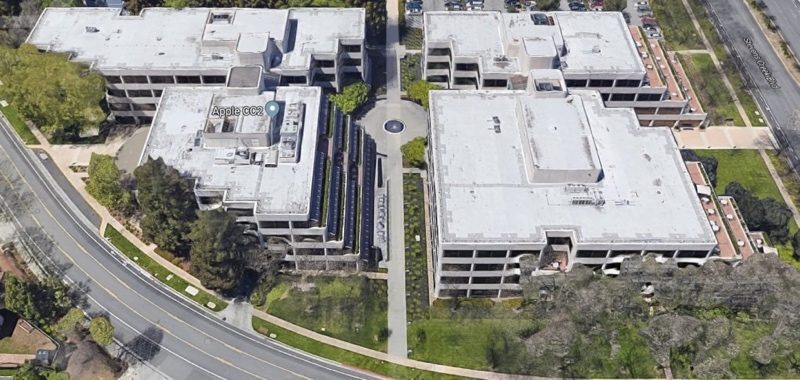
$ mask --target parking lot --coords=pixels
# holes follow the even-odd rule
[[[470,2],[466,0],[462,1],[446,0],[423,0],[422,7],[424,12],[435,11],[444,11],[448,10],[448,4],[455,4],[457,3],[461,10],[468,10]],[[483,10],[500,11],[505,11],[505,5],[504,0],[483,0]]]

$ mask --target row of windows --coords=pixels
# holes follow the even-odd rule
[[[440,291],[440,297],[458,298],[459,297],[467,297],[468,293],[468,290],[464,289],[444,289]],[[498,297],[498,290],[472,290],[469,295],[473,297]],[[522,297],[523,295],[522,290],[507,290],[505,289],[500,291],[499,297],[507,298]]]
[[[122,124],[139,125],[148,124],[152,123],[152,117],[147,117],[139,116],[141,117],[136,117],[116,116],[115,119],[117,123]]]
[[[149,103],[145,104],[127,103],[109,103],[109,108],[114,111],[156,111],[156,104]]]
[[[163,90],[158,89],[154,90],[127,90],[111,89],[107,89],[108,95],[116,97],[140,98],[161,97]]]
[[[613,87],[628,87],[626,88],[640,87],[641,80],[628,80],[620,79],[616,80],[616,84],[614,79],[593,79],[589,80],[581,79],[570,79],[565,81],[568,88],[575,87],[606,87],[604,88]]]
[[[128,84],[145,84],[149,83],[154,84],[172,84],[176,83],[181,84],[222,84],[226,83],[226,77],[223,75],[197,76],[162,76],[154,75],[150,76],[142,75],[137,76],[105,76],[105,78],[108,83],[117,84],[123,83]]]
[[[518,250],[510,251],[510,255],[506,255],[506,251],[502,250],[480,250],[476,251],[466,250],[444,250],[443,257],[462,258],[471,258],[475,257],[482,258],[495,258],[516,257],[525,254],[531,254],[538,255],[538,251],[516,251]]]
[[[465,277],[443,276],[439,279],[442,284],[513,284],[519,284],[520,275],[506,276],[504,281],[502,276],[480,277]]]

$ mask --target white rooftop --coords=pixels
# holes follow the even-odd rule
[[[524,91],[431,91],[431,140],[440,242],[444,244],[506,244],[538,244],[546,242],[545,230],[574,230],[580,243],[714,243],[715,239],[669,130],[641,127],[631,109],[605,109],[597,91],[575,91],[563,98],[541,98]],[[596,166],[603,168],[599,180],[576,182],[570,174],[572,170],[588,170]],[[547,183],[532,180],[532,176],[543,170],[552,170],[556,175]],[[497,117],[501,125],[499,133],[491,127]],[[562,173],[567,181],[557,180]]]
[[[148,158],[163,158],[165,162],[185,174],[197,179],[196,187],[200,190],[225,190],[225,202],[253,202],[257,204],[256,213],[282,216],[305,215],[309,212],[322,92],[319,87],[278,87],[275,92],[265,91],[257,95],[226,95],[226,89],[219,87],[170,87],[164,91],[142,155],[142,163]],[[272,99],[282,104],[284,120],[272,120],[267,115],[230,117],[224,125],[222,119],[210,116],[214,107],[230,107],[263,106]],[[285,131],[286,115],[290,114],[292,104],[303,104],[305,108],[302,118],[302,129],[298,138],[299,151],[296,162],[283,162],[284,153],[293,151],[284,149],[285,134],[297,131]],[[270,131],[270,124],[282,128],[276,133]],[[264,163],[251,163],[251,154]],[[242,155],[236,153],[248,152]]]
[[[293,9],[205,8],[146,8],[137,16],[122,16],[119,9],[76,7],[72,8],[45,8],[28,38],[28,43],[57,52],[72,52],[74,60],[93,64],[96,69],[159,69],[226,68],[242,64],[237,53],[254,53],[263,52],[271,40],[285,55],[280,68],[306,67],[313,53],[335,53],[339,39],[364,39],[365,11],[359,8],[309,8]]]
[[[607,73],[644,75],[645,71],[637,50],[621,13],[617,12],[554,12],[504,13],[494,11],[426,12],[424,16],[426,42],[452,42],[454,57],[479,57],[485,72],[526,72],[531,69],[544,67],[527,67],[523,60],[529,57],[560,57],[564,73],[598,74]],[[534,21],[533,17],[544,17],[544,23]],[[505,57],[504,61],[497,63],[497,57]]]

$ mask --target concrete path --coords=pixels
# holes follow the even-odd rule
[[[760,149],[759,152],[766,165],[771,176],[774,178],[783,199],[786,204],[790,209],[792,213],[794,219],[797,224],[800,225],[800,213],[797,208],[792,199],[781,178],[768,155],[767,155],[763,149]]]
[[[389,331],[388,346],[389,355],[402,358],[407,358],[407,333],[405,267],[404,222],[402,175],[402,159],[399,153],[402,142],[399,134],[386,135],[386,159],[384,159],[384,175],[387,179],[388,193],[388,243],[389,247],[388,258],[388,327]],[[398,50],[399,42],[399,17],[398,0],[388,0],[386,4],[387,8],[386,56],[387,82],[387,110],[391,111],[397,109],[394,105],[401,102],[401,90],[400,86]],[[387,118],[393,118],[400,115],[393,112],[387,112]]]
[[[774,139],[770,129],[766,127],[732,127],[714,126],[703,129],[681,130],[673,130],[673,135],[678,145],[682,149],[774,149]]]

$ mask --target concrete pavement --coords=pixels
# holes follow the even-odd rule
[[[763,127],[736,127],[714,126],[703,129],[681,130],[673,130],[673,135],[678,145],[682,149],[774,149],[774,138],[769,128]]]

